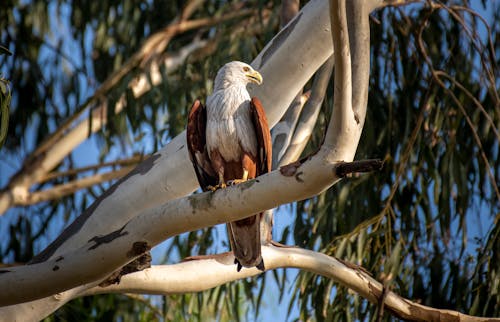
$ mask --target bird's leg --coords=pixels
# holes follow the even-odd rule
[[[244,182],[248,180],[248,170],[244,169],[243,171],[243,175],[241,179],[236,179],[230,180],[226,183],[229,185],[233,185],[238,184]]]
[[[226,188],[227,185],[226,184],[224,178],[224,173],[225,172],[221,171],[219,173],[219,180],[218,187],[221,188]]]
[[[219,189],[226,188],[226,184],[224,178],[224,166],[222,157],[218,151],[216,150],[210,152],[210,158],[212,163],[212,167],[217,171],[218,175],[218,184],[215,186],[209,186],[206,188],[212,191],[215,191]]]
[[[213,192],[219,189],[223,189],[227,187],[227,186],[224,179],[223,171],[221,172],[219,172],[219,183],[217,185],[213,186],[209,185],[207,188]]]
[[[212,191],[217,191],[215,190],[226,188],[227,186],[224,179],[224,173],[223,171],[219,171],[218,175],[219,177],[219,183],[215,186],[211,186],[210,184],[207,188]]]
[[[252,179],[256,177],[256,171],[257,161],[255,157],[248,153],[244,153],[242,156],[241,160],[242,172],[242,176],[241,178],[237,178],[227,181],[228,185],[232,185],[239,184],[245,182],[250,179]]]

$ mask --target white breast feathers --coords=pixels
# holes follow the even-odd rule
[[[243,149],[255,156],[257,155],[257,143],[256,136],[250,113],[250,96],[245,86],[234,85],[216,91],[207,98],[207,120],[206,139],[208,151],[213,151],[216,147],[225,161],[237,161],[241,159]]]

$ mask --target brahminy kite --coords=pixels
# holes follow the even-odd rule
[[[187,140],[189,152],[200,185],[204,191],[224,188],[228,185],[237,184],[256,177],[271,170],[272,147],[270,133],[265,113],[260,101],[255,97],[251,97],[247,89],[249,83],[262,84],[262,76],[249,65],[242,62],[234,61],[224,65],[218,72],[215,79],[213,93],[207,98],[206,107],[198,100],[195,101],[189,114],[187,130]],[[264,264],[261,254],[260,223],[263,213],[227,224],[228,234],[238,272],[242,267],[255,267],[264,270]]]

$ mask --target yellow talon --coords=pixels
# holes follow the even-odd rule
[[[243,175],[242,179],[238,179],[230,180],[228,181],[228,185],[234,185],[245,182],[248,180],[248,172],[247,170],[243,170]]]
[[[207,186],[207,189],[213,192],[219,189],[223,189],[227,187],[227,186],[224,180],[223,172],[219,172],[219,184],[218,184],[214,186],[211,185]]]
[[[245,179],[236,179],[232,180],[229,180],[227,184],[231,186],[234,185],[242,183],[248,181]]]
[[[223,182],[219,184],[214,186],[211,185],[207,186],[207,189],[213,192],[219,189],[223,189],[227,187],[226,183]]]

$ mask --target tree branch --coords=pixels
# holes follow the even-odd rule
[[[0,295],[0,303],[9,304],[31,300],[73,287],[83,282],[90,282],[105,276],[117,268],[134,259],[142,253],[134,251],[134,247],[142,247],[145,251],[166,238],[185,231],[197,229],[218,223],[232,221],[243,218],[256,212],[275,207],[280,204],[306,198],[323,191],[339,179],[332,167],[339,160],[352,160],[356,149],[362,127],[358,128],[359,120],[352,117],[349,45],[345,12],[345,4],[340,10],[334,1],[332,27],[339,31],[332,33],[336,48],[335,57],[336,62],[334,116],[330,121],[326,139],[321,152],[302,165],[296,163],[252,181],[214,193],[174,200],[158,208],[147,210],[140,215],[131,219],[127,224],[104,236],[97,236],[79,245],[97,243],[93,245],[87,245],[75,252],[49,260],[47,256],[54,258],[56,249],[48,251],[35,261],[41,263],[10,270],[0,276],[0,281],[6,276],[5,282],[17,287],[7,287],[7,291]],[[232,207],[240,197],[235,199],[217,198],[237,191],[241,193],[245,190],[245,202],[238,210],[238,216],[228,216]],[[17,290],[22,289],[19,284],[20,276],[28,276],[33,278],[26,278],[21,282],[38,285],[37,294],[26,294]],[[73,270],[78,270],[84,261],[96,263],[81,276],[78,282],[71,278]],[[46,275],[58,270],[58,286],[47,282]],[[256,189],[257,199],[252,199],[255,182],[264,182],[267,189]],[[148,238],[143,234],[151,227],[163,227],[170,224],[172,229],[149,229]],[[45,272],[42,279],[33,276],[35,272]],[[133,177],[142,170],[140,165],[129,177]],[[182,220],[177,221],[179,212],[183,212]],[[67,262],[62,270],[61,257]],[[269,191],[274,191],[273,198],[269,198]],[[354,126],[352,133],[344,133]],[[204,205],[200,210],[197,205]],[[132,249],[125,254],[125,249]],[[199,212],[204,215],[196,217]],[[115,246],[110,247],[111,240]],[[85,253],[91,250],[96,250],[91,253]],[[282,187],[287,187],[276,193]],[[294,92],[287,88],[287,92]],[[150,168],[145,172],[152,172]],[[284,195],[283,190],[288,190]]]
[[[52,172],[45,175],[40,179],[40,183],[52,180],[57,178],[77,175],[79,173],[89,171],[95,171],[107,167],[123,166],[136,165],[145,158],[143,155],[138,155],[138,154],[129,158],[117,160],[114,161],[101,163],[79,168],[70,169],[66,171],[56,172]]]
[[[79,190],[107,181],[120,178],[124,176],[132,170],[133,166],[127,166],[119,169],[102,173],[99,173],[69,182],[51,187],[51,188],[27,194],[24,198],[15,200],[15,205],[24,206],[32,205],[37,203],[57,199],[72,194]]]
[[[454,311],[437,309],[422,305],[401,297],[397,294],[386,289],[384,294],[384,286],[364,271],[337,259],[317,252],[299,248],[286,248],[271,246],[262,246],[262,255],[265,261],[267,271],[282,268],[295,268],[321,275],[355,291],[374,304],[378,304],[383,295],[386,309],[396,316],[409,321],[485,321],[485,318],[471,316]],[[255,268],[247,269],[237,272],[234,266],[234,256],[230,253],[225,253],[209,259],[194,260],[172,265],[154,266],[148,269],[123,276],[120,283],[104,287],[95,287],[83,292],[80,296],[110,293],[126,293],[157,294],[162,295],[204,291],[229,282],[262,274],[260,270]],[[500,321],[500,319],[488,319],[488,321]]]
[[[271,133],[273,150],[272,151],[272,169],[275,169],[281,165],[282,165],[281,160],[289,145],[302,109],[309,97],[309,93],[303,93],[303,88],[300,88],[296,96],[279,122],[272,128]],[[280,27],[283,28],[298,14],[300,3],[298,0],[283,0],[281,5],[280,16]]]
[[[252,64],[258,68],[266,81],[265,84],[273,84],[273,86],[260,86],[251,90],[254,96],[258,96],[266,107],[268,119],[272,126],[285,110],[283,102],[291,103],[291,99],[288,94],[290,87],[301,88],[318,67],[324,56],[332,52],[330,40],[321,37],[328,35],[324,28],[328,23],[328,16],[318,10],[324,4],[324,0],[304,7],[302,11],[305,19],[297,19],[273,39]],[[57,133],[32,154],[24,167],[11,180],[6,188],[0,191],[0,215],[11,206],[16,194],[25,195],[31,185],[61,161],[76,146],[87,138],[89,129],[89,119],[84,120],[62,137],[65,132],[81,116],[78,112],[74,117],[61,126]],[[180,23],[177,19],[170,26],[149,38],[138,53],[131,58],[130,64],[136,64],[144,60],[149,50],[157,51],[165,46],[165,35],[178,33],[195,27],[206,26],[208,22],[216,23],[224,20],[224,16],[209,21],[205,20],[184,23],[182,28],[176,25]],[[102,102],[102,97],[109,85],[103,84],[93,97],[86,102],[80,110],[89,105],[99,103],[100,107],[93,110],[93,116],[91,132],[97,131],[106,121],[105,103]],[[122,78],[121,71],[109,78],[112,83]],[[193,179],[192,171],[184,169],[180,171],[183,176],[188,176]],[[115,107],[115,111],[122,109],[124,100],[119,100]],[[294,48],[295,57],[289,57],[288,45]],[[195,189],[194,183],[188,190],[175,197],[183,195]],[[316,37],[306,36],[311,32],[316,32]],[[188,160],[185,151],[181,159]],[[245,11],[237,14],[251,14]],[[315,48],[315,52],[311,53],[310,48]],[[235,18],[236,13],[227,18]],[[308,41],[299,40],[301,36]],[[126,63],[124,69],[128,68],[129,63]],[[300,70],[294,66],[303,66]],[[282,59],[285,54],[289,59]],[[280,90],[283,95],[276,95]]]
[[[30,310],[20,311],[14,306],[1,308],[2,318],[6,321],[14,321],[22,315],[24,321],[33,320],[39,320],[41,316],[47,315],[71,300],[83,296],[113,293],[174,294],[203,291],[233,281],[262,274],[262,271],[253,268],[249,269],[245,268],[238,273],[233,264],[234,256],[230,253],[225,253],[205,259],[189,261],[171,265],[164,265],[154,266],[148,269],[122,276],[120,283],[100,288],[96,283],[72,289],[58,294],[46,300],[45,314],[39,312],[35,314]],[[297,268],[329,278],[355,291],[374,304],[378,303],[380,297],[385,295],[385,306],[390,313],[400,318],[411,321],[487,321],[498,322],[500,319],[493,319],[469,316],[456,311],[436,309],[422,305],[401,297],[394,292],[388,291],[384,295],[382,283],[378,282],[362,270],[337,259],[317,252],[298,248],[284,248],[272,246],[262,246],[262,254],[268,271],[280,268]]]
[[[305,148],[315,127],[316,123],[326,92],[331,76],[333,70],[334,62],[333,55],[323,64],[315,75],[309,97],[302,111],[295,130],[285,153],[280,161],[280,165],[287,164],[298,159]]]
[[[272,128],[272,135],[273,157],[272,155],[273,164],[272,168],[275,169],[281,165],[289,163],[282,161],[283,157],[289,146],[299,118],[304,106],[309,99],[310,95],[310,91],[305,93],[298,95],[287,110],[280,121]],[[295,161],[295,159],[290,161]]]
[[[352,89],[351,66],[351,57],[346,13],[345,0],[330,0],[330,11],[331,33],[334,49],[335,70],[334,79],[334,105],[331,119],[327,131],[324,143],[324,146],[332,152],[338,149],[337,145],[341,145],[347,141],[351,141],[357,146],[356,134],[359,121],[355,119],[352,107]],[[349,161],[353,160],[354,154],[347,156],[347,159],[343,158],[340,160]]]
[[[74,251],[57,254],[60,249],[57,241],[30,265],[12,268],[0,275],[0,284],[4,285],[4,292],[0,293],[0,305],[8,305],[36,299],[86,283],[102,279],[118,268],[133,260],[152,247],[167,238],[185,232],[225,222],[234,221],[282,204],[310,197],[326,189],[339,179],[335,171],[336,160],[344,160],[353,157],[357,146],[357,141],[349,140],[340,135],[325,142],[321,152],[302,164],[296,163],[269,174],[239,185],[214,192],[210,192],[171,201],[158,207],[145,210],[139,215],[132,218],[122,226],[106,230],[106,234],[99,235],[94,231],[90,232]],[[348,41],[346,36],[339,39],[347,44],[335,54],[337,65],[343,64],[340,73],[336,71],[336,85],[346,83],[346,91],[349,95],[338,93],[340,99],[336,99],[334,109],[341,117],[335,117],[330,120],[329,131],[335,132],[350,127],[354,120],[342,116],[353,112],[350,106],[349,69],[345,67],[348,50]],[[143,170],[144,165],[155,161],[154,155],[138,167],[117,186],[138,177],[139,173],[152,173],[155,168],[151,165]],[[37,289],[28,294],[22,291],[29,285],[37,285]],[[58,283],[54,285],[50,276],[57,276]],[[83,231],[76,221],[74,225],[78,232]],[[108,195],[104,195],[102,201],[113,199]],[[86,221],[91,213],[80,216]],[[83,264],[93,262],[82,271]],[[117,187],[116,185],[110,189],[111,195]],[[339,48],[338,37],[334,37]],[[240,205],[235,212],[235,204]],[[68,246],[67,241],[60,246]],[[345,27],[339,33],[346,32]],[[79,278],[74,278],[77,271]],[[120,204],[115,201],[114,205]],[[66,241],[61,237],[62,242]]]

